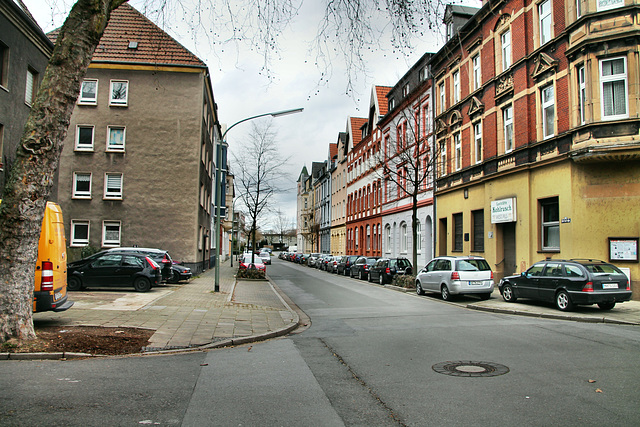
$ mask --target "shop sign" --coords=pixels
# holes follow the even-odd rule
[[[513,222],[517,221],[516,202],[516,198],[509,198],[507,199],[497,200],[491,202],[491,223],[500,223]]]

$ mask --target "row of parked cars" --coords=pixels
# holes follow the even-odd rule
[[[306,254],[298,253],[281,253],[280,258],[331,273],[342,275],[378,283],[382,285],[392,283],[393,277],[398,274],[412,274],[413,270],[411,263],[407,258],[385,258],[369,256],[349,255],[335,256],[331,254],[311,253]]]
[[[181,281],[190,279],[192,275],[191,269],[173,261],[168,252],[162,249],[130,247],[124,247],[108,249],[74,262],[68,263],[67,268],[67,280],[68,290],[73,291],[83,290],[88,287],[116,287],[133,286],[136,291],[145,292],[163,282],[170,283],[177,283]]]
[[[571,311],[575,306],[597,304],[601,310],[610,310],[619,302],[629,301],[632,295],[629,279],[621,270],[612,264],[600,260],[586,259],[558,260],[548,259],[536,263],[523,273],[502,278],[497,286],[505,302],[515,302],[520,298],[554,303],[560,311]],[[483,300],[490,299],[495,287],[493,272],[489,264],[482,256],[440,256],[429,261],[425,267],[418,271],[415,277],[416,294],[422,295],[427,292],[439,293],[443,300],[450,300],[457,295],[476,295]],[[338,257],[327,254],[313,253],[293,256],[291,260],[326,271],[372,281],[377,281],[381,284],[391,283],[394,274],[412,274],[411,263],[404,258],[383,258],[348,255]]]

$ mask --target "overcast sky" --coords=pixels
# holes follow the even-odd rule
[[[427,31],[422,38],[414,40],[414,49],[404,53],[396,52],[389,46],[366,51],[367,73],[359,73],[351,95],[347,94],[346,68],[341,58],[331,58],[331,69],[329,74],[322,75],[323,69],[316,68],[316,55],[310,48],[322,16],[324,1],[306,0],[292,26],[286,29],[279,39],[281,48],[271,65],[273,80],[260,73],[264,57],[246,45],[216,45],[201,31],[194,33],[182,16],[172,17],[157,24],[207,64],[210,72],[221,123],[231,124],[254,115],[293,108],[305,108],[303,113],[272,119],[268,118],[255,120],[273,120],[278,133],[277,140],[285,157],[292,156],[286,168],[290,174],[290,190],[279,197],[274,205],[294,221],[296,210],[296,192],[295,183],[303,166],[310,167],[311,163],[328,159],[328,144],[336,142],[338,133],[345,130],[347,116],[366,117],[372,85],[393,86],[425,52],[436,52],[443,42],[440,35]],[[66,0],[23,0],[45,32],[61,26],[73,2]],[[235,152],[242,147],[242,139],[251,129],[251,121],[234,128],[227,136],[231,151]],[[144,0],[131,0],[130,4],[144,13]],[[466,0],[466,4],[480,7],[480,1]],[[214,28],[206,22],[204,28]]]

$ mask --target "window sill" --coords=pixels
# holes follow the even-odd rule
[[[84,247],[90,244],[89,243],[88,241],[86,242],[81,242],[83,243],[77,242],[72,242],[70,245],[70,247]]]
[[[87,196],[77,195],[73,195],[72,198],[72,200],[90,200],[93,198],[89,195]]]
[[[84,101],[82,102],[78,102],[77,105],[82,106],[97,106],[97,101]]]
[[[78,147],[74,148],[74,151],[77,152],[91,153],[95,152],[94,148],[93,147],[89,148],[79,148]]]
[[[123,197],[103,197],[103,200],[106,201],[122,201],[123,199]]]
[[[126,103],[121,104],[117,103],[110,103],[109,106],[112,107],[128,107],[128,104]]]
[[[104,151],[107,153],[125,153],[125,150],[123,149],[108,149]]]

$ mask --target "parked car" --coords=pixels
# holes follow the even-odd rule
[[[358,255],[346,255],[342,256],[338,262],[337,269],[337,274],[342,274],[348,276],[350,272],[350,269],[353,264],[359,257]]]
[[[379,257],[365,256],[360,256],[355,262],[350,269],[350,277],[357,277],[361,280],[364,280],[368,278],[369,270],[375,263]]]
[[[259,253],[259,256],[262,261],[262,263],[266,265],[270,265],[271,263],[271,257],[270,253],[266,251],[263,251]]]
[[[333,255],[331,254],[325,254],[321,257],[319,267],[320,270],[327,271],[327,267],[329,260],[333,258]]]
[[[396,274],[405,274],[409,275],[412,274],[412,266],[410,261],[405,258],[379,258],[369,271],[368,280],[371,282],[376,281],[381,285],[392,282],[393,278]]]
[[[160,267],[150,256],[139,253],[103,251],[81,260],[68,263],[67,277],[68,289],[74,291],[83,289],[87,287],[112,287],[133,286],[136,291],[143,292],[149,291],[152,287],[161,283],[162,275]]]
[[[239,265],[239,269],[254,268],[266,272],[266,265],[264,264],[259,256],[250,254],[245,254],[241,260]]]
[[[192,275],[191,269],[180,264],[174,261],[172,266],[173,274],[172,279],[167,283],[177,283],[181,281],[185,281],[191,279]]]
[[[173,260],[167,251],[159,249],[151,248],[127,247],[119,247],[106,250],[109,252],[115,252],[119,253],[123,252],[138,253],[149,256],[152,259],[161,267],[162,281],[167,282],[171,280],[173,275]]]
[[[339,261],[341,257],[339,256],[332,256],[328,258],[326,266],[326,271],[332,273],[337,273],[337,266]]]
[[[307,261],[307,266],[312,267],[316,267],[316,264],[321,254],[319,253],[311,253]]]
[[[483,257],[469,256],[443,256],[432,259],[418,274],[416,278],[416,291],[420,296],[426,291],[440,293],[444,301],[451,300],[453,295],[472,294],[479,295],[482,300],[489,299],[494,289],[493,273],[487,261]]]
[[[603,261],[593,260],[571,259],[573,260],[545,260],[536,263],[520,275],[504,277],[500,282],[498,286],[503,299],[508,302],[514,302],[519,298],[524,298],[550,302],[554,302],[557,308],[562,311],[570,311],[577,305],[587,305],[596,304],[603,310],[611,310],[617,302],[630,301],[632,294],[628,278],[622,271],[612,264]]]

